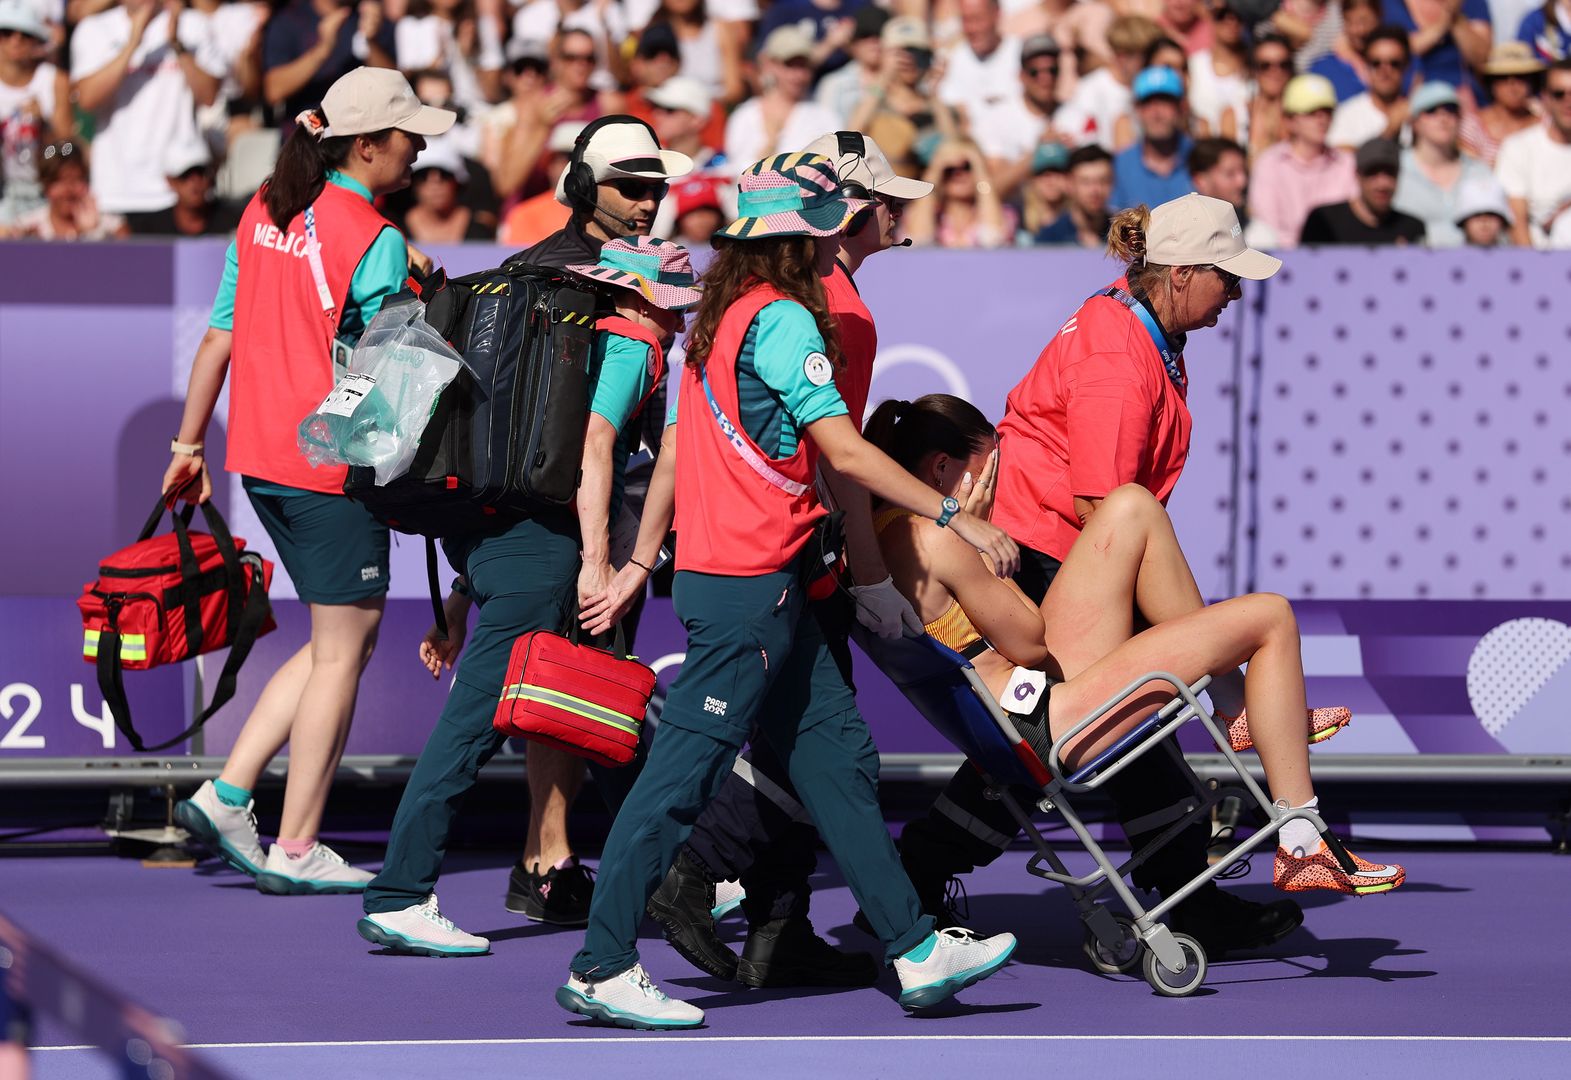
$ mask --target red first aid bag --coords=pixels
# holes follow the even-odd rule
[[[497,732],[559,747],[568,752],[612,767],[627,765],[635,755],[644,716],[657,682],[654,670],[625,655],[619,630],[614,651],[599,649],[548,631],[534,631],[520,636],[513,648],[494,723]]]
[[[100,565],[97,579],[85,585],[78,602],[84,625],[84,659],[97,667],[98,685],[118,727],[136,751],[161,750],[185,740],[233,696],[237,673],[257,638],[275,628],[267,593],[274,565],[245,547],[245,540],[232,538],[222,517],[210,500],[200,507],[210,534],[189,530],[193,507],[175,513],[161,498],[134,544],[115,553]],[[210,701],[190,727],[170,740],[148,747],[134,729],[122,681],[122,669],[141,670],[174,663],[224,647],[231,649]],[[175,530],[171,534],[152,536],[168,507]]]

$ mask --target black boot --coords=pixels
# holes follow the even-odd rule
[[[666,939],[685,959],[708,974],[730,981],[737,977],[737,956],[717,937],[712,910],[715,905],[715,883],[684,851],[680,853],[658,890],[651,897],[647,906],[648,914],[660,924]]]
[[[747,939],[736,973],[737,980],[751,987],[800,987],[811,986],[860,987],[873,985],[879,977],[879,965],[871,954],[863,952],[841,952],[817,936],[806,918],[776,919],[754,928]]]
[[[1304,922],[1302,909],[1291,899],[1282,899],[1268,904],[1254,903],[1213,886],[1203,888],[1172,910],[1168,920],[1173,931],[1189,934],[1199,941],[1212,960],[1226,953],[1263,948],[1284,938]]]

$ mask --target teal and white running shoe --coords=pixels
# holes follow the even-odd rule
[[[463,932],[441,914],[436,896],[433,892],[418,904],[392,912],[368,914],[359,920],[357,928],[361,938],[399,953],[437,957],[479,956],[490,952],[489,941],[485,938]]]
[[[191,798],[179,802],[174,809],[175,821],[200,844],[233,868],[254,877],[262,872],[265,862],[258,835],[253,801],[248,801],[244,807],[229,806],[220,799],[212,781],[205,781]]]
[[[990,976],[1005,965],[1018,943],[1012,934],[1004,933],[984,939],[967,929],[950,927],[931,935],[916,947],[894,961],[902,990],[898,1003],[909,1009],[928,1008],[947,1000],[963,989]]]
[[[265,865],[257,876],[257,890],[272,895],[310,895],[363,892],[374,875],[351,865],[327,845],[317,842],[307,854],[298,858],[290,858],[279,844],[270,847]]]
[[[645,1030],[665,1030],[697,1027],[703,1023],[704,1013],[692,1005],[670,998],[655,985],[639,963],[630,968],[604,980],[590,981],[575,973],[571,974],[568,982],[556,991],[555,1000],[566,1010],[615,1026]]]
[[[715,885],[715,903],[711,910],[713,920],[718,921],[737,908],[746,897],[746,892],[738,881],[728,880],[719,882]]]

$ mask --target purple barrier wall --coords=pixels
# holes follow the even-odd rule
[[[1571,746],[1563,702],[1571,682],[1571,608],[1565,583],[1571,558],[1571,498],[1565,497],[1567,374],[1549,358],[1571,332],[1571,320],[1548,299],[1563,294],[1571,260],[1535,253],[1294,252],[1285,273],[1195,338],[1188,352],[1195,431],[1192,458],[1170,508],[1204,592],[1219,597],[1257,586],[1300,600],[1312,698],[1352,704],[1360,720],[1324,752],[1566,752]],[[189,241],[174,245],[8,246],[13,273],[0,303],[0,484],[10,521],[0,537],[0,768],[8,756],[91,756],[125,752],[121,740],[106,741],[92,671],[82,660],[73,598],[101,556],[130,541],[156,496],[189,365],[222,266],[222,243]],[[993,413],[1077,302],[1113,277],[1113,267],[1091,253],[891,252],[869,263],[858,280],[879,322],[882,343],[872,400],[948,389]],[[416,753],[446,689],[416,668],[413,647],[428,623],[421,544],[404,537],[394,553],[393,602],[362,700],[350,753]],[[234,701],[210,727],[209,753],[225,750],[269,671],[305,639],[302,617],[282,570],[275,585],[282,629],[259,644]],[[858,680],[865,708],[886,753],[946,750],[866,663]],[[131,675],[139,725],[155,736],[189,713],[189,672]],[[667,603],[655,603],[638,649],[648,661],[672,664],[684,645]],[[268,552],[269,544],[235,481],[218,492],[235,531]],[[454,274],[495,264],[501,250],[473,246],[437,252]],[[213,459],[222,459],[222,404],[209,439]]]

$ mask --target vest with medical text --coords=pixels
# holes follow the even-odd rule
[[[346,470],[343,466],[311,467],[296,445],[298,423],[317,408],[333,387],[332,345],[356,268],[388,221],[361,195],[329,183],[313,204],[324,274],[335,308],[331,314],[324,310],[306,253],[304,214],[295,215],[287,230],[279,230],[268,214],[260,191],[246,207],[236,233],[238,264],[230,374],[227,470],[275,483],[322,493],[342,494]]]

